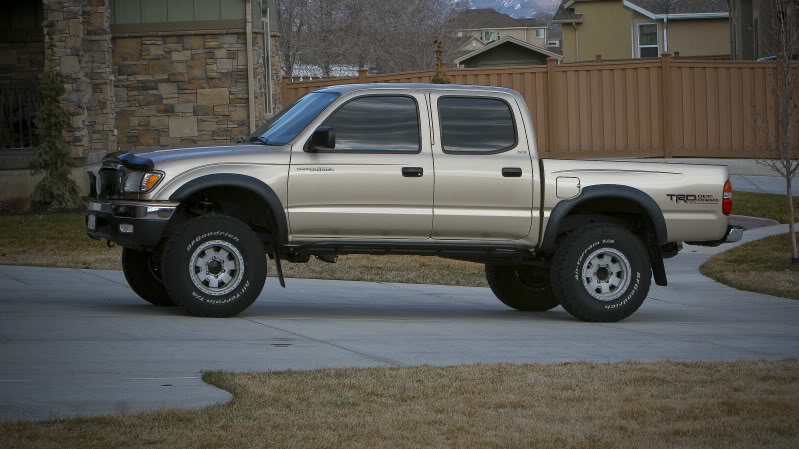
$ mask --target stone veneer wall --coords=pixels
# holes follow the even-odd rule
[[[227,144],[249,134],[246,33],[233,31],[209,32],[177,32],[138,36],[114,37],[113,58],[115,79],[114,88],[117,109],[116,116],[119,149],[123,151],[151,149],[171,146],[205,144]],[[265,90],[263,56],[263,33],[253,35],[253,50],[256,126],[265,121]]]
[[[116,147],[116,133],[114,127],[114,99],[111,87],[111,61],[110,57],[111,37],[109,24],[110,10],[107,0],[43,0],[44,23],[53,25],[54,50],[56,61],[65,77],[66,93],[64,97],[65,106],[71,118],[71,131],[68,135],[73,149],[73,157],[86,158],[90,150],[103,151],[114,151]]]

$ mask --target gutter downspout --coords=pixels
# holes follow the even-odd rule
[[[668,43],[668,32],[667,34],[668,28],[668,16],[667,16],[665,17],[664,18],[664,32],[663,30],[664,38],[664,53],[668,53],[669,52]]]
[[[247,45],[246,49],[247,55],[247,69],[248,91],[249,119],[249,132],[252,133],[255,129],[255,106],[254,101],[255,93],[254,89],[253,58],[252,19],[252,0],[246,0],[246,31]]]
[[[265,72],[267,78],[266,82],[267,90],[267,104],[266,113],[270,115],[273,113],[272,96],[272,69],[271,65],[272,57],[271,32],[271,25],[270,10],[267,3],[266,18],[264,29],[266,33],[264,42],[267,47],[264,53],[266,70]]]
[[[579,48],[579,30],[576,23],[572,22],[572,24],[575,30],[575,62],[579,62],[580,61]]]

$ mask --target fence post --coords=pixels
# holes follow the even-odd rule
[[[288,104],[289,104],[288,97],[288,78],[284,76],[284,77],[281,78],[280,100],[280,104],[281,108]]]
[[[548,131],[549,157],[556,160],[558,153],[557,142],[557,138],[556,83],[556,73],[555,66],[557,59],[553,57],[547,58],[547,93],[548,107],[547,111]]]
[[[358,82],[361,84],[365,83],[367,75],[368,75],[368,70],[366,69],[359,69],[358,74]]]
[[[662,85],[662,130],[664,150],[664,158],[668,159],[672,158],[673,145],[672,138],[672,115],[671,100],[670,96],[671,92],[671,62],[672,56],[668,53],[664,53],[661,57]]]

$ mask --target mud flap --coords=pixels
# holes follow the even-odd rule
[[[277,234],[273,234],[272,245],[272,252],[274,259],[279,282],[282,288],[286,288],[284,277],[282,271],[281,261],[279,247],[280,249],[280,243]]]
[[[652,231],[648,229],[647,236],[647,245],[649,252],[653,275],[656,285],[661,286],[667,286],[667,279],[665,269],[664,261],[661,250],[661,246],[658,244]]]

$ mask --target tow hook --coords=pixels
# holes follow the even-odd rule
[[[106,243],[109,248],[113,248],[115,245],[115,243],[111,241],[107,240],[106,239]]]

